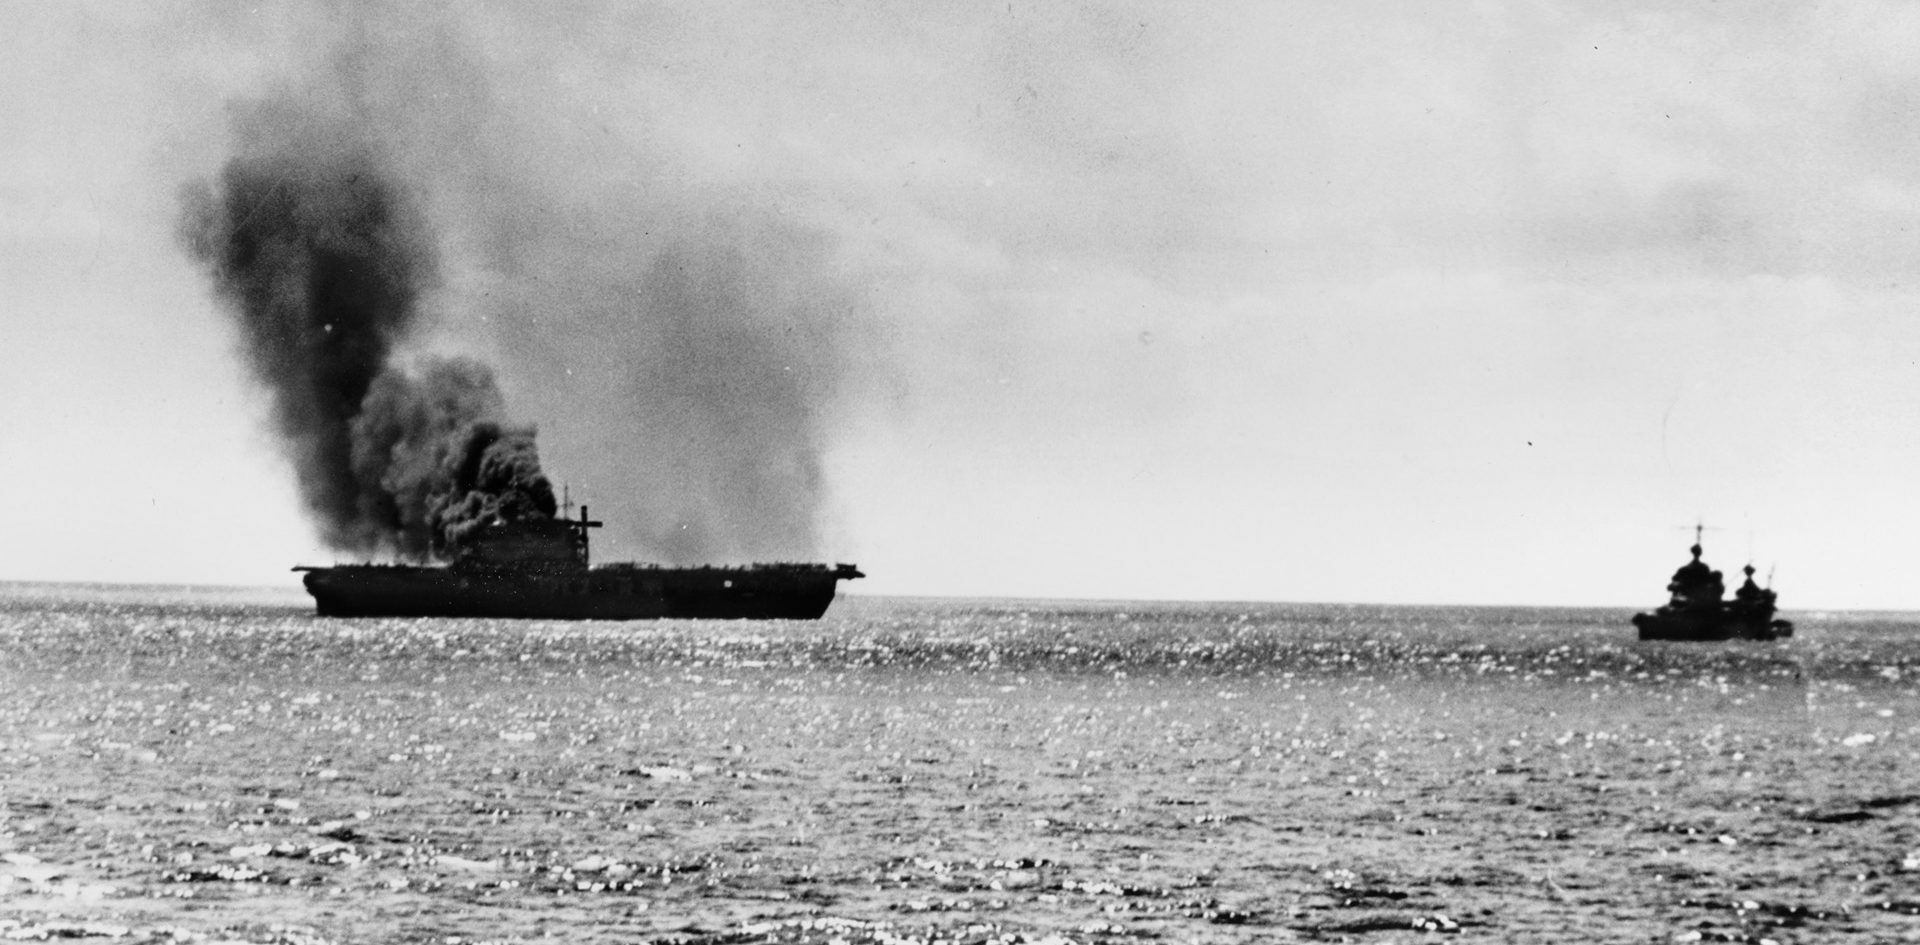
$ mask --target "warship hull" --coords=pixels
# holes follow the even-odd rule
[[[819,619],[836,597],[837,581],[863,576],[854,567],[810,564],[683,568],[619,565],[547,571],[369,564],[303,568],[305,587],[314,598],[318,615],[333,617],[445,617],[589,620],[700,619]]]
[[[1792,637],[1793,627],[1790,621],[1769,619],[1771,616],[1742,615],[1723,612],[1698,614],[1672,611],[1662,608],[1653,613],[1639,613],[1634,616],[1633,623],[1641,640],[1712,642],[1735,640],[1768,641]]]
[[[1726,600],[1722,574],[1704,563],[1701,539],[1705,524],[1695,525],[1695,542],[1689,549],[1692,559],[1675,571],[1667,589],[1671,595],[1669,603],[1650,613],[1636,613],[1632,619],[1640,640],[1711,642],[1738,640],[1769,641],[1792,637],[1793,626],[1789,621],[1774,619],[1777,596],[1770,586],[1762,587],[1754,581],[1755,568],[1750,562],[1742,569],[1746,580],[1735,592],[1732,600]]]

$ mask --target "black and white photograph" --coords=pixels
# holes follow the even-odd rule
[[[1903,3],[1257,2],[792,0],[0,0],[0,939],[162,945],[1109,945],[1352,942],[1882,943],[1920,937],[1920,34],[1920,7]]]

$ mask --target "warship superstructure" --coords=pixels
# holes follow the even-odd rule
[[[1769,587],[1758,586],[1753,579],[1755,569],[1750,563],[1743,568],[1745,579],[1730,601],[1724,599],[1725,589],[1721,573],[1702,562],[1701,527],[1696,526],[1696,541],[1690,548],[1692,559],[1676,570],[1668,586],[1670,601],[1651,613],[1637,613],[1632,619],[1641,640],[1720,641],[1735,639],[1774,640],[1792,636],[1793,623],[1776,618],[1776,593]]]
[[[582,505],[579,517],[537,517],[494,522],[474,531],[448,565],[371,564],[297,567],[320,615],[339,617],[482,617],[621,620],[671,618],[738,619],[819,619],[834,600],[838,581],[864,577],[854,565],[799,563],[682,567],[626,563],[591,565],[587,530],[601,526]]]

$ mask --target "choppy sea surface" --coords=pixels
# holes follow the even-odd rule
[[[1076,603],[842,598],[821,622],[598,622],[317,619],[299,592],[0,584],[0,938],[167,942],[994,943],[1561,941],[1883,942],[1920,939],[1920,614],[1797,613],[1798,635],[1776,643],[1640,643],[1621,610],[1233,604]]]

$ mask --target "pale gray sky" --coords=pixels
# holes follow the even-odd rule
[[[473,353],[496,365],[516,415],[538,425],[547,469],[610,521],[602,559],[644,558],[682,510],[662,495],[716,469],[675,459],[686,438],[727,439],[672,395],[700,371],[647,342],[665,268],[723,259],[738,325],[806,342],[754,344],[748,367],[801,371],[799,386],[749,386],[745,399],[801,395],[823,482],[816,555],[861,563],[866,593],[1653,605],[1702,516],[1711,563],[1732,574],[1751,554],[1791,607],[1920,607],[1907,576],[1920,517],[1910,484],[1920,460],[1920,57],[1920,9],[1905,5],[1431,4],[600,4],[536,5],[176,4],[3,2],[0,38],[0,429],[5,431],[0,579],[292,583],[287,566],[334,559],[313,537],[212,288],[175,238],[181,188],[219,172],[247,102],[272,97],[344,119],[382,142],[432,222],[444,264],[420,351]]]

